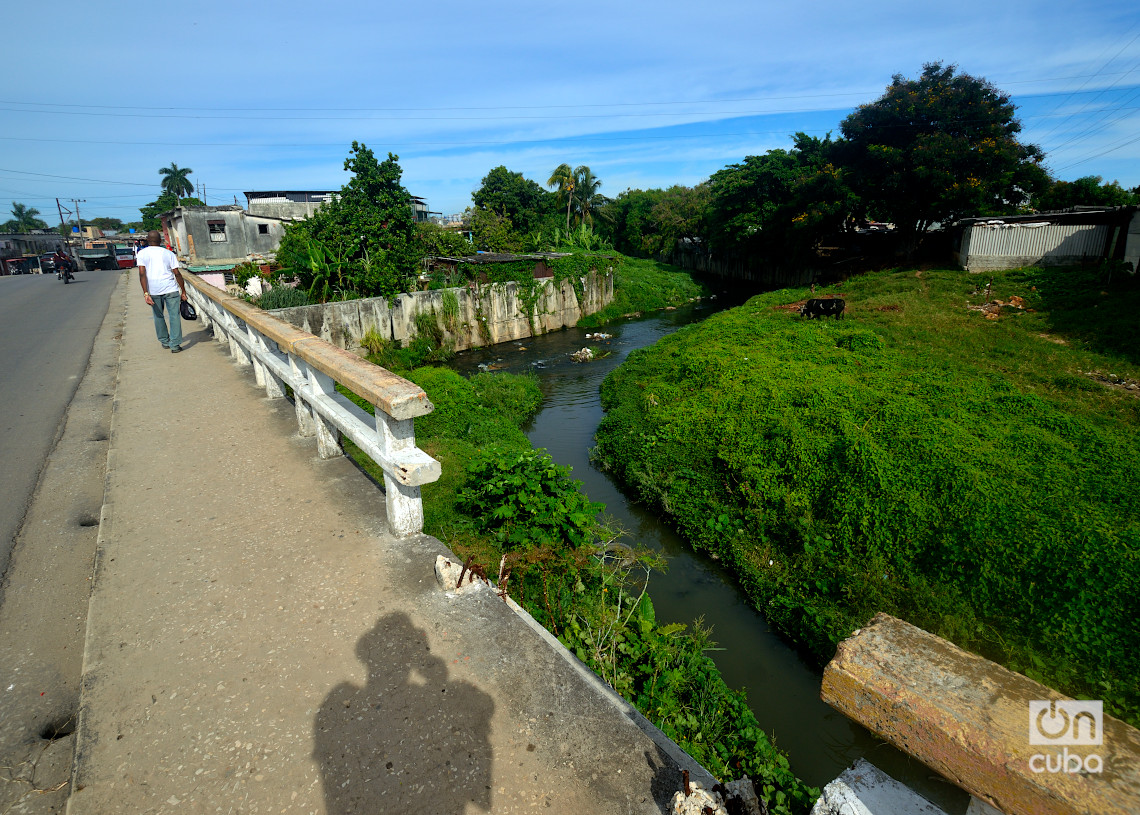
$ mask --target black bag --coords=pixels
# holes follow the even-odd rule
[[[198,315],[196,310],[192,303],[188,300],[184,300],[180,302],[180,313],[182,318],[189,321],[193,321],[197,319]]]

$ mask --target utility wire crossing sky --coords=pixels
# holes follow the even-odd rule
[[[81,215],[139,220],[138,208],[159,196],[160,166],[190,167],[209,204],[245,204],[245,190],[337,189],[348,180],[342,166],[354,139],[383,156],[398,153],[405,187],[439,213],[461,212],[487,172],[501,164],[543,184],[557,164],[588,165],[603,182],[602,193],[700,183],[721,168],[774,148],[789,148],[795,131],[839,136],[839,122],[854,109],[880,97],[894,74],[917,78],[925,62],[942,61],[995,84],[1018,105],[1022,141],[1042,147],[1053,176],[1066,180],[1094,174],[1132,189],[1140,184],[1140,3],[972,2],[937,8],[913,3],[856,4],[828,1],[793,5],[726,0],[704,8],[690,2],[581,3],[569,8],[517,2],[402,4],[280,2],[270,6],[209,2],[165,9],[142,3],[94,4],[62,0],[49,38],[17,37],[6,42],[9,80],[0,97],[0,199],[36,207],[47,222],[56,221],[55,199],[83,199]],[[36,30],[43,18],[28,5],[6,11],[13,32]]]

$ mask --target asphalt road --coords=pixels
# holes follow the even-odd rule
[[[0,464],[5,490],[0,510],[3,579],[0,583],[0,769],[0,812],[57,815],[66,807],[75,748],[84,640],[95,554],[99,535],[124,313],[129,278],[117,272],[86,272],[66,286],[52,275],[0,278]]]
[[[122,274],[112,271],[78,272],[75,280],[66,285],[52,274],[0,277],[0,473],[3,477],[0,504],[0,579],[7,571],[14,542],[47,457],[58,437],[64,416],[88,364],[95,336],[108,310],[111,291]]]

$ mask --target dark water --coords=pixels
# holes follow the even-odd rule
[[[635,542],[663,553],[669,562],[667,572],[651,577],[650,592],[659,622],[690,622],[702,616],[720,649],[711,654],[730,687],[747,689],[749,702],[760,724],[789,755],[793,770],[812,785],[825,785],[857,758],[864,757],[894,777],[922,790],[923,794],[951,812],[964,812],[966,800],[956,788],[938,779],[928,769],[885,744],[819,700],[820,673],[771,630],[719,563],[691,550],[656,514],[624,494],[616,483],[588,460],[596,428],[603,416],[599,395],[600,382],[634,350],[651,345],[662,337],[734,303],[722,296],[638,320],[621,322],[590,331],[575,328],[457,355],[450,367],[466,375],[489,369],[516,373],[532,371],[539,375],[545,400],[527,435],[535,446],[548,449],[556,462],[570,466],[592,500],[602,502]],[[586,346],[611,351],[613,356],[581,364],[570,361],[569,354]],[[596,331],[613,335],[609,340],[585,339]]]

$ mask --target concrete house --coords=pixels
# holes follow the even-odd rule
[[[246,193],[248,212],[252,215],[275,217],[285,220],[297,220],[311,217],[321,205],[331,200],[339,191],[251,191]],[[429,221],[440,213],[430,212],[425,199],[412,195],[412,209],[416,223]]]
[[[221,206],[180,206],[161,216],[164,238],[177,254],[191,266],[232,267],[245,261],[270,258],[276,250],[284,233],[284,218],[248,214],[240,205]]]
[[[247,209],[250,215],[277,218],[285,221],[300,220],[310,217],[318,210],[321,205],[331,200],[337,191],[252,191],[243,193],[247,200]]]

